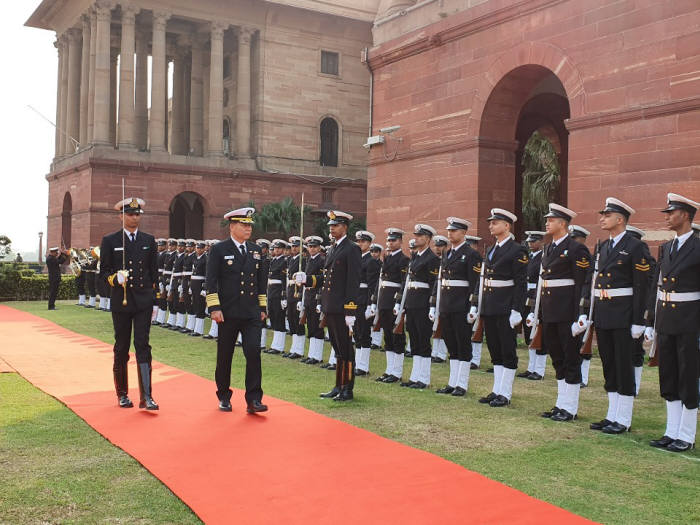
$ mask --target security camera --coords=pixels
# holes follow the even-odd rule
[[[394,132],[399,130],[401,126],[400,125],[396,125],[394,126],[387,127],[383,128],[380,128],[380,133],[383,133],[390,134]]]

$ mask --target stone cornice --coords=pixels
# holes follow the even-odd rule
[[[638,107],[593,114],[573,119],[567,119],[565,123],[567,130],[572,131],[589,128],[638,120],[642,120],[675,114],[698,110],[700,109],[700,96],[690,98],[656,104],[652,104]]]
[[[458,24],[440,31],[418,38],[396,48],[391,48],[391,42],[385,43],[379,46],[379,50],[384,47],[390,48],[384,52],[379,52],[374,56],[370,50],[369,64],[373,70],[423,52],[469,35],[483,31],[493,27],[532,13],[564,2],[569,0],[520,0],[513,5],[496,10]],[[411,32],[417,34],[427,28],[422,28]],[[399,38],[410,38],[410,34]]]
[[[398,152],[391,160],[385,158],[381,156],[370,159],[369,166],[374,166],[383,164],[397,160],[409,160],[457,151],[477,148],[503,150],[513,152],[518,148],[518,141],[504,141],[483,137],[473,137],[466,140],[453,142],[432,147],[416,149],[403,153]]]

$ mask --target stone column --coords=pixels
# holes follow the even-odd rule
[[[80,110],[79,141],[81,147],[85,147],[88,142],[88,106],[89,84],[90,62],[91,28],[89,15],[84,15],[81,17],[82,25],[82,41],[81,64],[80,95]]]
[[[57,49],[58,53],[57,82],[57,93],[55,129],[55,158],[60,158],[63,154],[64,145],[63,138],[63,132],[62,111],[63,107],[62,100],[62,78],[64,58],[64,43],[62,37],[58,37],[54,44]]]
[[[209,107],[209,111],[208,122],[209,120],[207,155],[215,157],[223,155],[223,34],[228,25],[220,22],[212,22],[211,27],[210,76]]]
[[[134,63],[135,41],[135,17],[140,9],[122,2],[120,75],[119,98],[119,118],[118,122],[119,128],[119,149],[130,150],[136,150],[135,133],[134,86]]]
[[[200,39],[195,36],[192,41],[191,54],[190,114],[189,141],[189,146],[194,156],[202,156],[203,152],[203,80],[202,76],[203,70],[203,45]]]
[[[166,59],[166,25],[170,15],[159,11],[154,11],[153,16],[152,61],[152,73],[151,104],[149,124],[150,142],[150,151],[165,151],[165,121],[167,108],[166,101],[167,92],[166,85],[167,64]]]
[[[111,0],[98,0],[95,5],[96,17],[96,40],[95,73],[94,119],[93,142],[99,145],[109,144],[110,134],[109,128],[110,122],[110,36],[111,11],[113,4]]]
[[[79,140],[80,128],[80,74],[81,64],[80,41],[80,35],[77,29],[70,28],[68,32],[69,61],[68,68],[67,99],[66,130],[68,135],[65,146],[64,153],[71,154],[75,152],[75,141]]]
[[[147,148],[148,128],[148,42],[147,37],[143,32],[138,32],[136,42],[136,58],[135,81],[135,138],[137,149],[141,150]]]
[[[111,146],[116,147],[117,141],[117,68],[118,64],[119,50],[115,48],[110,50],[110,102],[109,109],[110,113],[109,118],[109,142]]]
[[[238,158],[250,158],[251,116],[251,39],[255,29],[240,27],[238,34],[238,60],[237,93],[236,109],[237,131],[236,141]]]
[[[184,55],[179,48],[173,57],[173,84],[172,107],[171,137],[170,152],[175,155],[181,155],[185,153],[184,148],[184,111],[185,101],[184,78]]]
[[[94,135],[94,110],[95,88],[95,70],[96,56],[97,18],[94,9],[91,9],[89,13],[90,23],[90,45],[88,91],[87,126],[87,137],[88,143],[92,143]]]

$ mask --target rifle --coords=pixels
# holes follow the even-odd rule
[[[535,314],[533,327],[531,329],[531,341],[529,347],[532,350],[541,350],[542,346],[542,331],[540,327],[539,316],[540,311],[541,293],[543,284],[542,273],[543,269],[541,263],[538,278],[538,282],[536,290],[536,295],[534,313]]]
[[[302,308],[300,316],[299,323],[301,325],[306,325],[307,321],[307,317],[306,308],[304,304],[305,295],[306,291],[306,286],[304,286],[302,292],[301,300]]]
[[[382,284],[381,273],[380,275],[377,287],[377,298],[376,302],[377,306],[372,324],[372,332],[378,332],[381,330],[379,318],[379,303],[380,293],[382,288]]]
[[[300,234],[299,264],[298,272],[302,272],[303,247],[304,247],[303,227],[304,215],[304,193],[302,193],[301,201]],[[295,283],[295,290],[294,297],[299,299],[299,285]]]
[[[593,275],[591,283],[590,301],[588,317],[588,325],[583,338],[583,344],[580,351],[580,355],[592,355],[593,325],[593,315],[595,295],[595,286],[598,274],[600,254],[600,240],[598,240],[596,250],[596,258]]]
[[[484,256],[481,265],[477,310],[477,318],[475,322],[475,328],[472,337],[472,342],[480,343],[483,342],[483,334],[484,330],[483,321],[481,315],[483,292],[485,281],[485,268],[487,260],[487,249],[485,245],[484,250]]]
[[[443,267],[441,262],[437,279],[436,305],[435,308],[435,319],[432,326],[433,332],[432,338],[439,339],[441,338],[441,326],[439,314],[440,312],[441,288],[442,288],[441,279]]]
[[[319,321],[319,326],[322,330],[323,329],[327,326],[325,315],[322,311],[320,314]]]
[[[410,282],[410,265],[408,271],[405,283],[401,301],[398,314],[394,325],[393,334],[399,334],[403,333],[404,329],[405,319],[405,309],[404,307]]]

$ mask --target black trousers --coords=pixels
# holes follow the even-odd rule
[[[245,396],[246,402],[250,403],[255,400],[262,401],[263,391],[261,385],[261,351],[260,346],[262,323],[259,319],[237,319],[224,316],[224,323],[219,323],[219,328],[217,346],[217,360],[215,374],[215,379],[217,387],[217,395],[220,400],[230,400],[232,393],[230,388],[231,376],[231,367],[236,341],[239,333],[241,334],[243,350],[246,361],[245,385],[246,391]]]
[[[199,319],[204,319],[205,317],[206,300],[204,296],[201,295],[202,285],[203,281],[199,280],[194,280],[196,281],[192,281],[192,313]]]
[[[280,297],[272,298],[268,297],[268,305],[267,309],[271,327],[272,330],[281,332],[285,332],[285,319],[284,310],[282,310],[280,302],[281,301]]]
[[[336,353],[337,362],[336,367],[336,387],[347,386],[351,391],[354,386],[355,350],[350,336],[349,329],[345,322],[345,318],[344,314],[326,314],[325,317],[331,344]]]
[[[132,328],[133,330],[133,340],[137,363],[151,363],[151,347],[149,342],[152,308],[131,312],[111,311],[114,330],[115,343],[113,348],[114,358],[114,363],[113,367],[115,372],[122,370],[129,360],[129,350],[131,343]]]
[[[643,346],[643,337],[632,340],[632,362],[634,367],[640,367],[644,365],[645,352]]]
[[[355,324],[353,330],[354,332],[355,348],[370,348],[371,344],[371,331],[373,318],[367,319],[365,316],[366,304],[359,304],[357,310]]]
[[[85,295],[85,291],[86,275],[84,272],[81,272],[80,275],[75,278],[75,281],[78,295]]]
[[[191,282],[188,280],[186,284],[183,287],[183,292],[185,299],[185,310],[187,314],[194,315],[194,306],[193,294],[191,294],[189,290],[190,290]]]
[[[658,353],[660,390],[661,396],[668,401],[681,400],[684,406],[689,409],[698,408],[698,380],[700,373],[700,353],[698,349],[698,331],[679,334],[663,334],[657,333],[657,343],[656,352]]]
[[[580,345],[571,333],[571,322],[549,323],[541,322],[543,348],[549,353],[556,373],[557,380],[563,379],[570,384],[581,384],[581,358],[579,349]]]
[[[505,315],[489,316],[483,315],[484,326],[487,344],[491,359],[493,365],[501,365],[509,369],[517,369],[518,363],[518,359],[516,351],[517,341],[517,334],[515,329],[511,328],[509,321],[509,315]]]
[[[96,295],[96,280],[95,273],[91,272],[90,272],[86,274],[86,280],[88,292],[90,297],[95,297]]]
[[[635,396],[635,380],[632,353],[633,340],[629,328],[615,329],[600,329],[596,327],[596,333],[598,348],[602,363],[605,383],[604,387],[607,392],[616,392],[622,395]]]
[[[289,326],[290,333],[293,335],[298,335],[305,336],[305,327],[299,323],[300,317],[300,312],[297,310],[298,300],[292,300],[288,299],[288,303],[286,313]],[[293,292],[294,288],[292,287],[289,289],[291,294]]]
[[[49,287],[48,308],[55,308],[55,302],[57,297],[60,284],[60,278],[55,280],[49,279]]]
[[[428,317],[429,307],[425,306],[424,308],[416,308],[406,309],[406,316],[405,325],[410,337],[411,345],[411,352],[413,356],[426,357],[431,357],[431,345],[430,341],[432,333],[432,323]]]
[[[379,310],[379,322],[380,326],[383,330],[384,338],[384,346],[386,351],[391,351],[395,353],[402,354],[405,352],[406,340],[405,333],[395,334],[393,333],[395,317],[391,309]]]
[[[324,331],[320,326],[320,314],[316,312],[316,305],[313,303],[306,307],[306,314],[307,336],[309,339],[313,338],[320,339],[324,339],[325,336]]]
[[[185,298],[187,294],[187,290],[183,287],[182,294],[175,288],[174,295],[174,300],[176,313],[182,314],[186,314],[186,300]],[[178,287],[184,283],[181,279],[178,284]]]
[[[471,342],[473,326],[467,322],[467,311],[455,312],[440,315],[441,329],[442,337],[448,350],[450,360],[471,361],[473,356],[472,351],[472,342]]]

